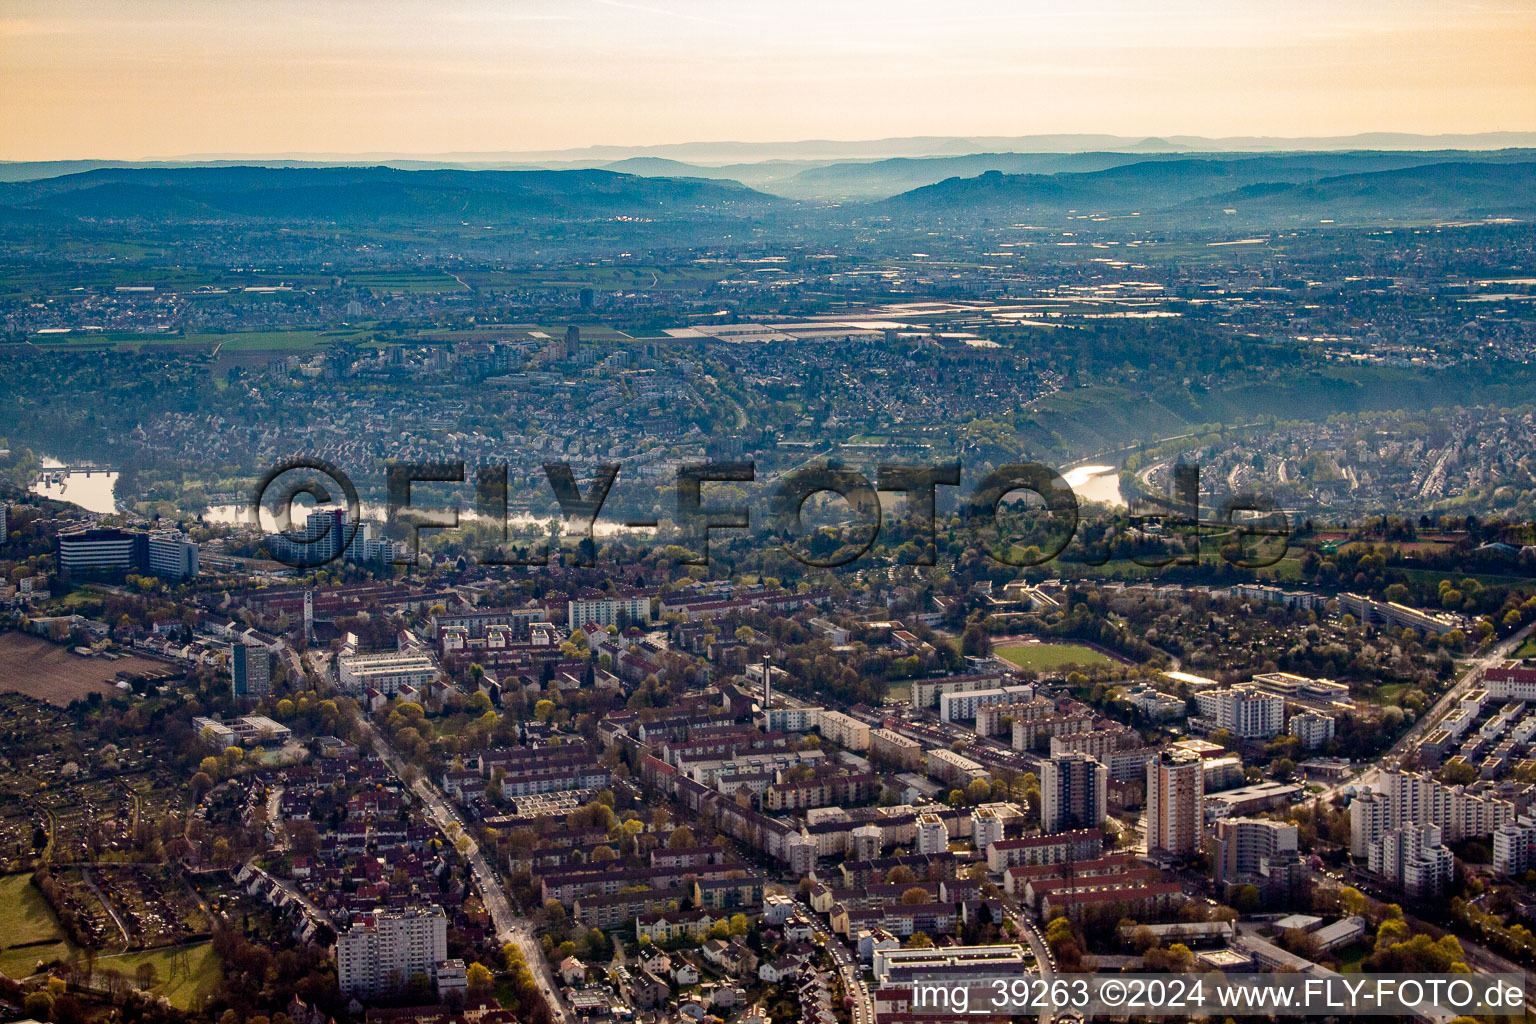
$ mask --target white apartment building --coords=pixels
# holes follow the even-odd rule
[[[1493,833],[1493,849],[1492,860],[1494,873],[1501,877],[1513,877],[1522,875],[1536,865],[1536,817],[1528,814],[1502,824]]]
[[[1004,821],[992,807],[979,807],[971,811],[972,843],[975,850],[984,853],[990,844],[1001,841],[1005,834]]]
[[[1263,876],[1270,865],[1298,854],[1299,829],[1294,824],[1255,818],[1225,818],[1216,823],[1215,877],[1218,883],[1229,884],[1252,880]]]
[[[349,929],[337,937],[336,952],[339,988],[345,995],[365,997],[381,996],[397,992],[414,977],[423,976],[435,982],[437,965],[447,960],[447,918],[441,908],[433,907],[402,910],[377,910],[356,920]]]
[[[1299,739],[1303,747],[1310,750],[1318,748],[1334,737],[1336,724],[1332,716],[1315,712],[1303,712],[1292,716],[1288,726],[1288,731]]]
[[[1350,847],[1351,856],[1358,858],[1367,857],[1372,844],[1378,840],[1391,826],[1391,804],[1386,796],[1367,787],[1352,799],[1349,807],[1351,832]]]
[[[938,697],[939,719],[944,722],[972,721],[976,719],[978,709],[985,704],[1003,704],[1026,700],[1033,696],[1034,687],[1026,685],[1020,685],[984,689],[941,692]]]
[[[761,719],[766,731],[775,732],[803,733],[809,731],[816,726],[821,709],[817,707],[794,707],[780,706],[767,709],[761,713]]]
[[[916,843],[916,853],[924,855],[948,852],[949,833],[946,825],[937,813],[926,812],[918,816]]]
[[[848,750],[857,751],[868,750],[870,743],[870,726],[841,712],[824,709],[819,712],[817,725],[823,737]]]
[[[404,684],[420,690],[438,679],[439,671],[436,661],[427,653],[419,651],[386,652],[342,654],[338,659],[338,686],[342,692],[351,695],[360,695],[370,687],[388,696],[394,696]]]
[[[1369,869],[1410,894],[1420,898],[1437,896],[1443,893],[1454,877],[1454,858],[1450,850],[1443,845],[1441,828],[1432,824],[1402,826],[1388,831],[1370,845]]]
[[[1381,790],[1390,802],[1389,827],[1394,828],[1409,824],[1434,824],[1440,828],[1446,841],[1454,842],[1473,837],[1490,836],[1502,823],[1515,819],[1514,805],[1507,801],[1471,793],[1461,786],[1449,786],[1421,773],[1383,772]]]
[[[1042,763],[1040,779],[1042,832],[1050,834],[1075,829],[1097,827],[1107,814],[1106,798],[1108,769],[1097,760],[1083,753],[1069,753],[1053,756]]]
[[[621,617],[625,618],[629,624],[644,626],[652,622],[650,597],[645,595],[583,597],[568,601],[568,628],[575,629],[592,622],[602,626],[618,625]]]
[[[1241,684],[1226,689],[1202,691],[1194,694],[1202,715],[1213,729],[1226,729],[1235,737],[1243,739],[1265,739],[1279,735],[1284,729],[1284,698],[1265,692],[1250,684]]]

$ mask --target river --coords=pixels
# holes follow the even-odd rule
[[[1119,486],[1119,470],[1115,467],[1104,465],[1085,465],[1072,468],[1063,473],[1063,477],[1076,494],[1080,501],[1090,501],[1120,506],[1125,505]]]
[[[65,463],[45,455],[42,459],[44,480],[35,483],[31,489],[33,493],[55,500],[71,503],[93,513],[111,514],[117,511],[114,489],[120,474],[110,470],[97,470],[90,472],[71,472],[56,479],[54,472],[64,467]]]

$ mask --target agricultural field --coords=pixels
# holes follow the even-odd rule
[[[1084,666],[1105,666],[1114,664],[1113,660],[1101,652],[1080,644],[1060,643],[1015,643],[993,648],[996,655],[1021,669],[1037,671],[1054,671],[1071,665]]]
[[[13,692],[64,707],[93,693],[108,695],[118,692],[111,682],[121,675],[164,675],[167,669],[163,664],[135,657],[112,660],[77,656],[65,648],[36,637],[14,632],[0,634],[0,692]]]

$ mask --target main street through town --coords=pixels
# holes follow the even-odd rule
[[[458,844],[469,865],[487,911],[490,915],[499,941],[515,943],[522,952],[554,1019],[571,1024],[575,1018],[559,995],[555,980],[530,922],[518,915],[490,863],[451,804],[437,788],[418,775],[410,787],[423,803],[433,824]],[[359,718],[362,728],[390,769],[403,781],[418,773],[407,773],[405,762],[366,719]]]

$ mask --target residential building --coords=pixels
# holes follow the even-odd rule
[[[1292,715],[1287,730],[1299,739],[1303,747],[1309,750],[1319,748],[1334,737],[1336,724],[1333,716],[1317,712],[1303,712]]]
[[[926,812],[918,815],[917,828],[916,852],[920,854],[930,854],[946,852],[948,849],[949,835],[947,827],[939,815],[932,812]]]
[[[1352,854],[1360,857],[1371,839],[1385,831],[1408,825],[1434,824],[1439,827],[1446,842],[1457,842],[1467,838],[1489,836],[1501,825],[1516,818],[1514,804],[1496,797],[1472,792],[1459,785],[1447,785],[1426,774],[1389,770],[1381,773],[1375,792],[1367,799],[1367,791],[1362,791],[1351,804]]]
[[[817,724],[822,737],[848,750],[857,751],[868,750],[870,745],[870,726],[841,712],[823,709],[819,712]]]
[[[1201,691],[1195,694],[1201,715],[1211,729],[1225,729],[1238,739],[1266,739],[1279,735],[1284,725],[1284,698],[1265,692],[1251,684],[1240,684],[1229,688]]]
[[[957,788],[963,789],[973,781],[980,779],[987,779],[990,775],[985,767],[972,759],[945,748],[936,748],[926,751],[927,771],[932,777]]]
[[[568,628],[575,629],[592,622],[602,626],[629,624],[640,626],[648,625],[652,622],[651,598],[644,594],[606,595],[584,597],[567,601]]]
[[[339,987],[345,995],[360,997],[376,997],[399,992],[413,977],[423,976],[435,982],[437,965],[447,960],[447,919],[441,907],[433,907],[396,910],[376,910],[357,919],[349,929],[338,935],[335,951]]]
[[[1003,818],[991,807],[983,806],[971,810],[972,845],[976,851],[984,853],[990,844],[1003,840],[1005,834]]]
[[[869,751],[872,758],[907,769],[918,768],[922,754],[921,744],[889,729],[881,728],[872,728],[869,733]]]
[[[1040,778],[1042,832],[1053,833],[1075,829],[1097,827],[1107,814],[1106,792],[1108,769],[1094,758],[1082,753],[1069,753],[1053,756],[1042,763]]]
[[[1255,884],[1267,878],[1270,868],[1297,858],[1299,829],[1293,824],[1265,819],[1247,818],[1228,818],[1217,821],[1214,860],[1216,882],[1220,884]]]
[[[1147,764],[1147,849],[1149,853],[1160,851],[1176,857],[1191,857],[1200,853],[1204,839],[1204,772],[1201,758],[1186,751],[1165,750]]]
[[[1442,842],[1442,830],[1436,824],[1419,825],[1405,825],[1388,831],[1372,843],[1369,852],[1369,869],[1416,898],[1431,898],[1441,896],[1454,878],[1454,856]]]
[[[1526,814],[1500,825],[1493,834],[1493,847],[1492,860],[1494,873],[1501,877],[1518,877],[1536,866],[1536,816]]]
[[[344,654],[338,656],[338,685],[341,692],[351,695],[358,695],[371,688],[386,696],[395,696],[404,685],[420,690],[435,682],[439,676],[438,664],[429,653],[415,650]]]
[[[271,695],[272,655],[266,647],[238,640],[231,647],[231,664],[232,691],[236,697],[259,700]]]
[[[976,719],[978,710],[983,705],[1010,703],[1030,699],[1035,689],[1027,684],[1006,687],[971,690],[958,690],[941,692],[938,697],[939,719],[944,722],[970,721]]]
[[[987,849],[988,869],[993,872],[1002,872],[1011,867],[1095,860],[1103,855],[1103,834],[1097,827],[1078,831],[1000,840],[989,845]]]

